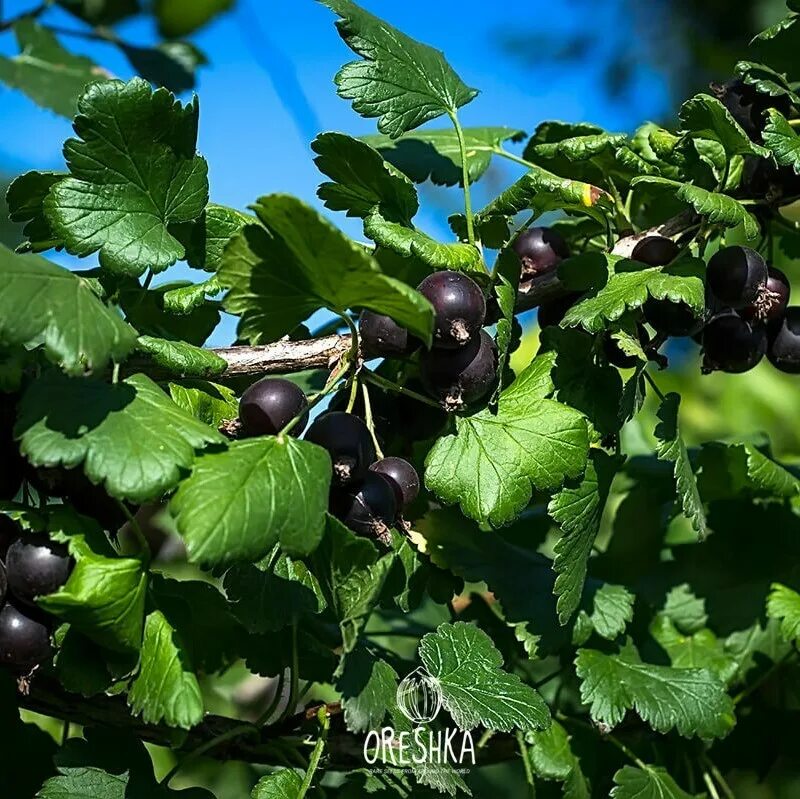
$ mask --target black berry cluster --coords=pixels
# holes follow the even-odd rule
[[[333,477],[329,508],[331,513],[357,534],[378,540],[386,545],[390,544],[390,528],[402,522],[402,512],[417,497],[420,487],[419,477],[413,466],[402,458],[392,457],[377,459],[374,441],[366,423],[356,415],[340,411],[329,411],[316,419],[307,431],[305,439],[327,450],[333,465]]]
[[[74,565],[65,546],[51,541],[45,534],[23,533],[18,524],[5,515],[0,515],[0,665],[21,676],[27,675],[52,656],[51,634],[52,626],[51,619],[35,603],[36,597],[55,592],[65,584]]]

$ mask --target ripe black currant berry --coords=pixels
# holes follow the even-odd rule
[[[27,604],[34,604],[35,597],[55,592],[65,584],[73,567],[73,562],[65,545],[51,541],[45,534],[29,534],[20,536],[9,548],[5,562],[10,591],[16,599]]]
[[[458,410],[484,397],[490,390],[495,380],[497,368],[497,351],[493,340],[484,330],[459,351],[434,350],[424,353],[420,361],[420,376],[427,392],[432,396],[440,400],[443,407],[449,411]]]
[[[800,373],[800,307],[795,306],[787,308],[780,325],[771,336],[767,352],[767,356],[771,364],[781,371],[794,374]]]
[[[671,239],[658,235],[653,235],[645,238],[638,242],[632,251],[631,259],[652,267],[664,266],[672,262],[677,256],[681,248]]]
[[[415,468],[407,460],[397,457],[386,457],[376,462],[370,466],[370,471],[378,473],[385,477],[389,482],[396,494],[397,507],[402,510],[413,502],[419,494],[420,486],[419,476]]]
[[[737,245],[721,249],[711,258],[707,266],[706,281],[708,287],[721,302],[735,309],[742,308],[757,302],[765,290],[768,274],[767,266],[760,254],[749,248]]]
[[[560,234],[547,227],[533,227],[522,232],[513,243],[513,248],[520,260],[521,266],[521,280],[526,280],[536,276],[550,272],[557,268],[559,263],[570,256],[570,250],[567,243]]]
[[[35,667],[50,658],[52,654],[49,629],[38,613],[20,610],[8,601],[0,611],[0,666],[5,666],[20,674],[27,674]]]
[[[5,561],[7,552],[12,543],[19,537],[22,531],[18,523],[6,515],[0,513],[0,560]]]
[[[390,543],[389,530],[395,522],[398,508],[394,488],[385,476],[376,472],[367,472],[364,479],[347,488],[332,492],[331,501],[331,512],[354,532],[362,536],[374,538],[386,544]]]
[[[4,564],[0,560],[0,607],[4,603],[7,593],[7,587],[8,589],[6,570]]]
[[[643,305],[644,318],[657,332],[668,336],[679,337],[691,336],[697,334],[703,326],[703,320],[696,317],[691,307],[682,302],[675,302],[650,298]]]
[[[239,418],[242,424],[244,436],[276,435],[296,416],[303,415],[289,432],[294,435],[300,435],[308,421],[307,407],[308,403],[304,393],[295,383],[282,378],[265,378],[253,384],[242,394],[239,405]]]
[[[486,314],[486,305],[483,293],[478,285],[469,277],[463,273],[451,271],[439,271],[428,276],[418,285],[418,290],[433,306],[435,315],[434,330],[434,347],[453,348],[464,346],[479,329],[483,326]]]
[[[540,329],[544,329],[551,326],[558,326],[564,318],[567,312],[578,300],[581,296],[581,293],[572,292],[563,296],[543,302],[539,305],[537,318]]]
[[[369,466],[375,459],[375,448],[370,432],[363,420],[354,415],[339,411],[331,411],[320,416],[312,423],[305,436],[305,440],[322,447],[328,451],[332,461],[334,483],[341,486],[361,479],[367,474]]]
[[[724,311],[711,319],[703,328],[703,349],[704,355],[702,371],[706,373],[717,370],[732,373],[742,373],[754,367],[763,357],[767,349],[767,334],[764,326],[751,324],[732,311]]]
[[[765,289],[754,304],[747,306],[740,311],[741,316],[749,321],[760,321],[768,324],[781,322],[790,297],[790,284],[785,274],[776,268],[769,266],[768,271],[768,276]]]
[[[359,335],[363,354],[368,358],[379,357],[395,357],[409,354],[418,342],[414,338],[410,337],[407,329],[399,325],[388,316],[379,314],[369,311],[363,311],[360,317],[359,324]]]

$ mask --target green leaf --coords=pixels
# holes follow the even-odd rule
[[[578,477],[585,470],[588,453],[588,434],[585,420],[574,410],[546,397],[552,392],[551,372],[553,358],[546,354],[538,358],[500,394],[496,412],[488,408],[456,419],[456,433],[439,439],[427,455],[425,473],[426,485],[446,503],[459,503],[466,516],[481,522],[499,526],[510,522],[529,502],[534,489],[556,489],[565,479]]]
[[[553,497],[548,506],[548,513],[560,527],[562,534],[554,549],[555,557],[553,566],[558,575],[553,592],[559,597],[557,606],[560,624],[566,624],[577,609],[580,602],[586,577],[589,557],[600,527],[600,523],[613,478],[620,465],[620,460],[594,448],[590,454],[582,480],[576,486],[566,487]]]
[[[38,256],[17,256],[0,244],[0,279],[4,288],[0,300],[0,343],[5,345],[31,347],[43,344],[46,357],[72,375],[101,369],[111,360],[122,361],[134,347],[136,332],[123,321],[117,313],[104,305],[85,281],[70,272]]]
[[[102,693],[112,685],[113,677],[105,662],[104,651],[98,645],[69,625],[63,625],[56,631],[55,640],[57,651],[54,663],[54,669],[60,683],[67,691],[89,697]]]
[[[144,354],[157,366],[178,376],[191,377],[213,377],[221,374],[226,370],[228,365],[227,361],[210,350],[200,348],[182,341],[175,341],[147,336],[140,336],[137,341],[137,351]]]
[[[148,269],[159,273],[186,255],[184,247],[168,230],[168,225],[198,219],[206,205],[208,193],[207,164],[195,151],[199,108],[196,100],[184,107],[164,88],[154,92],[144,80],[136,78],[129,82],[112,81],[91,85],[79,101],[74,128],[80,138],[68,140],[64,149],[71,176],[52,187],[43,205],[54,234],[62,239],[68,252],[83,257],[99,251],[100,266],[112,272],[138,277]]]
[[[81,464],[86,475],[95,484],[101,484],[112,497],[141,503],[158,498],[175,486],[181,478],[181,471],[190,467],[195,460],[195,450],[224,441],[221,435],[195,419],[172,402],[150,378],[142,374],[134,375],[115,385],[89,379],[69,378],[51,371],[30,385],[21,402],[15,432],[21,443],[21,451],[36,466],[73,468]],[[53,404],[52,397],[59,396],[59,403]]]
[[[354,650],[345,655],[342,662],[343,667],[335,686],[341,695],[346,725],[351,732],[366,732],[380,727],[388,710],[395,706],[398,676],[394,669],[383,660],[374,656],[363,646],[357,646]]]
[[[11,182],[6,195],[9,219],[14,222],[25,223],[23,231],[27,241],[16,248],[18,252],[39,252],[63,246],[59,238],[53,235],[43,209],[44,200],[53,185],[68,176],[67,173],[31,171],[21,175]]]
[[[662,612],[666,617],[670,619],[681,632],[689,634],[699,631],[706,626],[708,619],[705,607],[705,600],[696,597],[688,584],[684,583],[671,589],[667,595]]]
[[[561,724],[554,720],[547,730],[526,733],[526,741],[529,745],[528,756],[533,773],[546,780],[555,780],[563,782],[563,799],[590,799],[590,791],[588,782],[582,772],[578,758],[571,749],[569,737]]]
[[[607,640],[613,640],[624,632],[628,624],[633,618],[634,595],[623,586],[604,583],[595,593],[593,599],[593,610],[586,618],[592,629],[599,635]]]
[[[502,670],[503,661],[500,653],[486,634],[476,626],[462,622],[440,624],[435,633],[427,633],[419,643],[419,656],[431,676],[435,678],[441,691],[443,704],[460,728],[465,730],[480,726],[507,732],[516,729],[524,731],[546,728],[550,723],[549,708],[536,690],[522,683],[516,674],[510,674]]]
[[[669,192],[679,201],[693,207],[696,212],[713,224],[721,224],[730,229],[742,225],[746,239],[753,240],[759,235],[759,226],[755,219],[740,202],[727,195],[707,190],[702,187],[658,177],[645,176],[634,179],[631,186],[646,185]]]
[[[628,710],[633,710],[656,731],[662,733],[675,729],[684,737],[717,738],[725,736],[732,728],[735,722],[733,702],[725,691],[723,684],[715,674],[705,669],[680,669],[641,662],[637,654],[628,647],[620,655],[611,655],[589,649],[579,649],[575,661],[577,674],[581,681],[581,699],[588,705],[593,719],[611,727],[618,725]]]
[[[311,148],[317,155],[314,161],[320,171],[334,181],[321,184],[317,194],[329,209],[337,211],[346,211],[348,216],[365,218],[377,207],[381,215],[390,220],[408,225],[419,209],[416,190],[409,180],[384,161],[380,153],[363,141],[340,133],[322,133],[311,144]]]
[[[224,250],[229,241],[247,225],[255,221],[253,217],[231,208],[209,202],[199,219],[192,222],[172,225],[169,230],[184,247],[186,260],[189,266],[209,272],[217,272],[222,265]]]
[[[377,211],[373,211],[364,221],[364,234],[380,246],[407,258],[417,258],[434,270],[483,270],[480,252],[475,246],[467,243],[441,243],[425,233],[385,219]]]
[[[650,296],[675,302],[685,302],[699,317],[705,308],[704,265],[699,259],[685,259],[665,267],[642,268],[642,264],[613,255],[600,253],[587,253],[565,261],[559,273],[565,284],[571,289],[591,292],[567,311],[562,323],[566,327],[580,326],[591,333],[600,333],[608,327],[608,323],[619,320],[626,311],[641,307]]]
[[[13,27],[20,51],[19,55],[13,58],[0,56],[0,81],[11,87],[21,90],[39,105],[65,117],[73,118],[78,100],[87,84],[105,80],[109,74],[87,57],[74,55],[62,47],[51,30],[36,23],[32,17],[26,17],[15,23]]]
[[[657,452],[659,459],[673,462],[677,492],[685,516],[691,523],[698,536],[698,540],[703,541],[709,532],[704,508],[686,446],[681,435],[678,420],[680,397],[677,393],[670,393],[663,400],[657,413],[659,421],[654,433],[658,441]]]
[[[197,69],[208,63],[204,54],[194,45],[188,42],[176,41],[160,42],[152,47],[139,47],[126,42],[119,42],[117,45],[129,62],[137,75],[156,85],[178,94],[195,87]]]
[[[230,564],[238,561],[254,561],[266,555],[278,541],[288,551],[304,554],[314,550],[323,535],[331,474],[330,458],[322,448],[287,436],[267,436],[233,442],[222,452],[208,453],[197,459],[190,477],[182,482],[169,506],[193,562],[212,565]]]
[[[661,767],[647,766],[643,768],[637,768],[630,766],[625,766],[614,774],[614,780],[615,786],[609,795],[614,799],[694,799],[694,797],[681,789],[667,771]]]
[[[206,306],[206,299],[208,295],[215,296],[222,292],[222,287],[219,283],[216,274],[205,281],[176,288],[169,289],[163,292],[163,309],[168,313],[179,315],[188,315],[197,310]]]
[[[774,108],[766,110],[767,118],[763,133],[764,141],[779,165],[793,168],[794,174],[800,174],[800,138],[784,116]]]
[[[345,43],[364,60],[344,64],[335,77],[339,95],[344,99],[351,100],[355,111],[366,118],[378,118],[378,130],[394,138],[444,114],[454,116],[458,108],[473,100],[478,92],[466,86],[445,59],[441,52],[410,38],[349,0],[320,0],[340,17],[336,26]]]
[[[429,180],[438,185],[453,186],[463,184],[463,173],[460,147],[457,135],[454,129],[423,130],[393,138],[383,135],[373,135],[360,138],[379,152],[385,160],[392,164],[415,183],[422,183]],[[474,183],[481,178],[490,165],[492,156],[502,150],[502,145],[504,141],[519,142],[526,136],[523,131],[505,127],[463,128],[467,159],[467,166],[470,183]]]
[[[240,333],[256,343],[275,340],[288,333],[321,307],[337,313],[361,307],[390,316],[424,341],[431,341],[433,318],[432,306],[420,294],[399,281],[382,274],[376,260],[360,246],[351,241],[310,207],[288,195],[273,195],[259,199],[254,209],[268,231],[258,226],[247,226],[227,249],[219,276],[220,282],[231,289],[224,301],[225,310],[241,316]]]
[[[319,583],[314,575],[302,561],[293,559],[282,553],[273,566],[269,562],[271,558],[254,565],[236,565],[227,572],[224,580],[225,590],[235,615],[251,632],[261,633],[279,630],[297,620],[300,615],[320,613],[326,606]]]
[[[315,572],[322,586],[328,606],[332,610],[341,630],[345,654],[355,647],[359,634],[378,601],[394,559],[393,552],[380,556],[374,544],[367,539],[358,537],[333,517],[328,516],[324,539],[314,554]]]
[[[175,631],[162,613],[156,609],[148,615],[145,624],[139,671],[131,686],[128,698],[133,714],[142,716],[145,722],[153,724],[164,722],[170,726],[188,729],[200,722],[203,716],[203,701],[197,678],[188,665]]]
[[[726,155],[730,158],[736,154],[749,155],[765,158],[770,157],[767,149],[756,144],[752,141],[723,104],[715,98],[706,94],[699,94],[683,103],[679,113],[683,130],[687,131],[692,138],[709,139],[720,143],[724,148]]]
[[[790,588],[774,582],[767,600],[767,614],[769,618],[779,620],[780,624],[781,634],[784,640],[790,643],[800,641],[800,594]]]
[[[49,613],[62,620],[100,646],[119,652],[138,651],[142,636],[147,585],[147,575],[142,562],[137,558],[116,556],[108,545],[102,533],[92,535],[86,531],[88,520],[66,511],[52,513],[48,525],[51,537],[68,544],[75,566],[66,584],[56,592],[37,599],[38,604]]]
[[[168,388],[173,401],[185,411],[206,424],[216,429],[224,422],[236,418],[238,414],[238,399],[234,391],[228,387],[210,382],[198,380],[189,380],[178,383],[169,383]]]
[[[296,771],[286,768],[272,774],[262,777],[254,787],[250,799],[297,799],[303,780]]]
[[[788,97],[790,101],[796,105],[800,105],[800,97],[791,87],[785,74],[780,73],[763,64],[746,61],[740,61],[736,64],[735,72],[747,84],[754,87],[759,93],[768,95],[772,97]]]

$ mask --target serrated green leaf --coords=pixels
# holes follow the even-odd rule
[[[730,229],[742,225],[745,236],[748,240],[754,240],[759,234],[759,226],[755,219],[740,202],[727,195],[707,190],[701,187],[664,178],[644,176],[632,180],[632,186],[643,184],[670,191],[677,200],[692,206],[698,214],[714,224],[721,224]]]
[[[6,196],[9,218],[12,222],[25,223],[23,233],[27,241],[16,248],[18,252],[39,252],[63,246],[59,238],[53,234],[50,225],[45,216],[43,206],[44,200],[53,185],[68,176],[68,173],[32,171],[21,175],[10,183]]]
[[[101,369],[111,360],[122,361],[134,347],[136,332],[97,297],[88,284],[70,272],[38,256],[18,256],[0,244],[0,279],[3,289],[0,305],[0,342],[4,345],[30,347],[43,344],[46,357],[72,375]]]
[[[336,26],[345,43],[364,60],[344,64],[335,79],[340,97],[351,101],[355,111],[366,118],[378,118],[378,130],[394,138],[444,114],[453,116],[459,108],[474,99],[478,92],[466,86],[438,50],[417,42],[348,0],[320,0],[340,17]]]
[[[174,93],[179,94],[195,87],[196,73],[200,67],[208,63],[207,58],[193,43],[182,41],[165,41],[150,47],[136,46],[126,42],[119,42],[118,46],[133,68],[136,74],[157,86],[161,86]]]
[[[190,477],[182,482],[169,505],[179,532],[186,543],[190,558],[198,563],[220,565],[243,561],[253,562],[267,554],[278,541],[287,551],[305,554],[315,549],[323,534],[331,475],[330,458],[321,447],[283,435],[235,441],[225,451],[205,454],[196,461]]]
[[[346,211],[348,216],[365,218],[377,207],[381,215],[387,219],[404,224],[409,224],[419,207],[416,190],[409,180],[384,161],[380,153],[363,141],[340,133],[322,133],[311,144],[311,148],[317,155],[314,161],[320,171],[334,181],[323,183],[316,193],[327,207],[336,211]]]
[[[769,156],[768,150],[752,141],[726,108],[718,99],[706,94],[699,94],[683,103],[679,115],[683,128],[692,138],[709,139],[720,143],[729,158],[738,154],[755,156],[765,158]]]
[[[570,740],[563,726],[554,720],[549,728],[545,730],[526,733],[526,740],[529,745],[528,756],[534,774],[546,780],[555,780],[563,782],[563,799],[590,799],[589,785],[581,770],[580,763],[570,746]]]
[[[57,652],[53,666],[58,680],[67,691],[89,697],[102,693],[112,684],[113,678],[104,660],[104,651],[90,639],[78,632],[71,625],[63,625],[56,631],[55,640]]]
[[[785,74],[780,73],[774,70],[767,65],[748,61],[740,61],[736,64],[735,72],[747,84],[754,87],[759,92],[774,97],[788,97],[790,101],[796,105],[800,105],[800,97],[791,87]]]
[[[175,631],[162,613],[156,609],[147,616],[142,644],[139,672],[133,682],[128,697],[129,705],[135,715],[141,715],[145,722],[153,724],[164,722],[171,726],[189,729],[200,722],[203,716],[203,700],[197,678],[187,663]]]
[[[634,595],[623,586],[605,583],[595,593],[593,599],[593,610],[588,616],[588,620],[598,635],[608,640],[613,640],[624,632],[628,624],[633,618]]]
[[[220,282],[231,289],[223,302],[227,311],[242,316],[239,332],[255,342],[275,340],[288,333],[318,309],[323,308],[339,313],[355,308],[365,308],[390,316],[424,341],[431,341],[433,318],[432,306],[419,293],[397,280],[382,274],[374,258],[301,201],[286,195],[273,195],[260,198],[254,209],[268,231],[258,226],[247,226],[227,248],[219,276]]]
[[[297,799],[303,780],[297,772],[287,768],[261,778],[254,787],[250,799]]]
[[[231,208],[213,203],[209,203],[199,218],[192,222],[172,225],[169,230],[184,247],[186,260],[189,266],[209,272],[217,272],[222,265],[224,249],[230,240],[241,231],[244,226],[255,221],[253,217]]]
[[[614,780],[615,786],[609,795],[614,799],[694,799],[694,797],[681,789],[667,771],[661,767],[647,766],[643,768],[637,768],[630,766],[625,766],[614,774]]]
[[[800,594],[784,585],[773,583],[771,587],[771,591],[767,599],[767,614],[769,618],[778,620],[780,624],[781,635],[785,641],[792,643],[800,640]]]
[[[708,619],[705,606],[705,600],[695,596],[688,584],[684,583],[671,589],[667,595],[662,612],[668,618],[673,622],[677,629],[686,634],[692,634],[702,629],[706,626]]]
[[[314,575],[302,561],[293,559],[282,553],[273,566],[267,560],[253,565],[235,565],[226,573],[224,581],[225,590],[235,615],[249,630],[258,633],[276,631],[295,621],[303,614],[315,614],[323,611],[326,605],[319,583]]]
[[[429,180],[436,185],[453,186],[463,184],[463,173],[460,146],[455,129],[417,131],[394,139],[384,135],[374,135],[361,137],[363,141],[378,150],[385,159],[416,183],[422,183]],[[467,166],[470,183],[474,183],[481,178],[490,165],[492,156],[500,151],[504,141],[519,142],[525,135],[523,131],[502,127],[463,128],[467,159]]]
[[[587,571],[588,562],[599,528],[612,480],[620,464],[619,460],[595,448],[590,453],[583,478],[577,486],[566,487],[553,497],[548,506],[548,513],[561,528],[562,534],[554,549],[555,557],[553,566],[558,575],[555,582],[554,593],[559,597],[557,606],[560,624],[566,624],[579,606]]]
[[[567,311],[562,323],[566,327],[580,326],[593,334],[607,329],[608,323],[619,320],[626,311],[641,307],[649,296],[687,304],[699,317],[705,308],[704,265],[699,259],[685,259],[665,267],[642,268],[641,264],[609,254],[588,253],[565,261],[559,273],[566,286],[574,290],[590,292]]]
[[[227,361],[210,350],[197,347],[182,341],[175,341],[147,336],[140,336],[137,341],[136,351],[145,355],[157,366],[178,376],[203,378],[212,377],[222,374],[228,367]]]
[[[77,102],[87,84],[105,80],[109,74],[87,57],[75,55],[63,48],[51,30],[38,24],[32,17],[24,17],[12,26],[21,52],[13,58],[0,57],[0,81],[11,87],[21,90],[39,105],[71,119],[75,113]]]
[[[222,288],[215,274],[206,281],[164,291],[163,296],[163,307],[166,312],[181,315],[186,315],[204,306],[208,295],[215,296],[222,292]]]
[[[782,114],[775,109],[768,109],[766,113],[767,119],[763,132],[764,141],[779,165],[792,168],[795,174],[800,174],[800,137]]]
[[[140,503],[158,498],[179,483],[181,471],[192,466],[196,450],[225,441],[221,435],[195,419],[172,402],[150,378],[142,374],[134,375],[115,385],[84,378],[69,378],[51,371],[31,385],[21,400],[15,434],[20,440],[21,451],[36,466],[73,468],[82,464],[86,476],[96,484],[102,484],[111,496]],[[53,404],[52,397],[59,396],[59,403]]]
[[[590,713],[594,720],[612,727],[619,725],[627,710],[635,710],[655,731],[663,733],[675,728],[683,737],[717,738],[725,736],[735,724],[733,701],[725,692],[724,685],[715,674],[705,669],[681,669],[644,663],[629,648],[618,655],[609,655],[595,650],[579,649],[575,663],[583,702],[590,706]]]
[[[346,726],[352,732],[366,732],[380,727],[388,710],[395,706],[398,679],[398,675],[392,667],[383,660],[374,656],[364,646],[359,646],[343,657],[341,672],[336,682],[336,688],[341,695]]]
[[[686,446],[681,435],[678,420],[680,397],[677,393],[670,393],[663,400],[657,413],[659,422],[655,430],[655,435],[658,441],[656,450],[659,459],[672,462],[678,495],[684,515],[691,523],[698,536],[698,540],[703,541],[708,533],[706,515]]]
[[[165,89],[153,91],[144,80],[136,78],[129,82],[110,81],[90,86],[79,101],[74,128],[79,138],[68,140],[64,152],[72,176],[55,184],[44,200],[44,210],[54,234],[62,239],[68,252],[83,257],[99,251],[100,265],[111,272],[138,277],[148,269],[159,273],[186,255],[184,247],[167,229],[170,224],[193,221],[203,213],[208,197],[207,163],[195,151],[199,108],[196,100],[184,107]]]
[[[466,516],[481,522],[499,526],[510,522],[529,503],[533,488],[554,489],[567,478],[577,477],[585,470],[588,453],[588,434],[585,421],[577,411],[545,397],[553,391],[550,373],[553,363],[552,356],[539,356],[499,397],[497,410],[486,409],[456,419],[456,433],[439,439],[429,452],[425,466],[426,485],[446,503],[459,504]]]
[[[536,690],[522,683],[517,675],[502,671],[502,656],[485,633],[476,626],[462,622],[451,624],[441,624],[434,633],[427,633],[419,643],[419,656],[431,676],[435,678],[441,691],[443,704],[461,729],[472,729],[480,724],[489,729],[508,731],[519,729],[525,731],[546,728],[550,723],[549,709]]]
[[[177,383],[169,383],[168,388],[173,401],[185,411],[206,424],[216,429],[224,422],[236,418],[238,413],[238,399],[234,391],[228,387],[205,381],[195,380],[190,380]]]

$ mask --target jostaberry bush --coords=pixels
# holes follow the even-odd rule
[[[16,253],[0,246],[0,693],[2,794],[16,799],[180,797],[194,799],[479,796],[661,798],[795,796],[800,778],[795,726],[800,628],[800,428],[797,423],[800,311],[789,303],[800,242],[796,203],[800,195],[800,75],[792,60],[800,19],[797,7],[755,39],[734,70],[680,105],[667,128],[648,122],[624,135],[587,123],[542,122],[529,133],[502,123],[530,120],[531,109],[464,129],[461,109],[477,97],[438,50],[413,40],[349,0],[324,0],[354,57],[334,77],[339,95],[376,126],[375,136],[322,132],[311,142],[325,212],[271,184],[246,210],[221,205],[196,139],[209,125],[198,98],[179,102],[205,59],[185,38],[232,3],[57,2],[0,21],[0,34],[16,34],[21,55],[0,58],[0,79],[74,123],[61,169],[29,172],[12,181],[5,200],[23,241]],[[55,5],[131,62],[141,76],[125,82],[56,38]],[[426,235],[413,219],[436,185],[463,192],[463,212],[448,217],[452,237]],[[499,158],[520,171],[480,209],[471,188]],[[113,26],[137,13],[151,15],[152,47],[121,39]],[[224,311],[238,320],[231,347],[205,347]],[[354,239],[341,232],[335,211],[364,227]],[[179,262],[193,270],[193,282],[172,279]],[[454,758],[438,739],[476,753]]]

